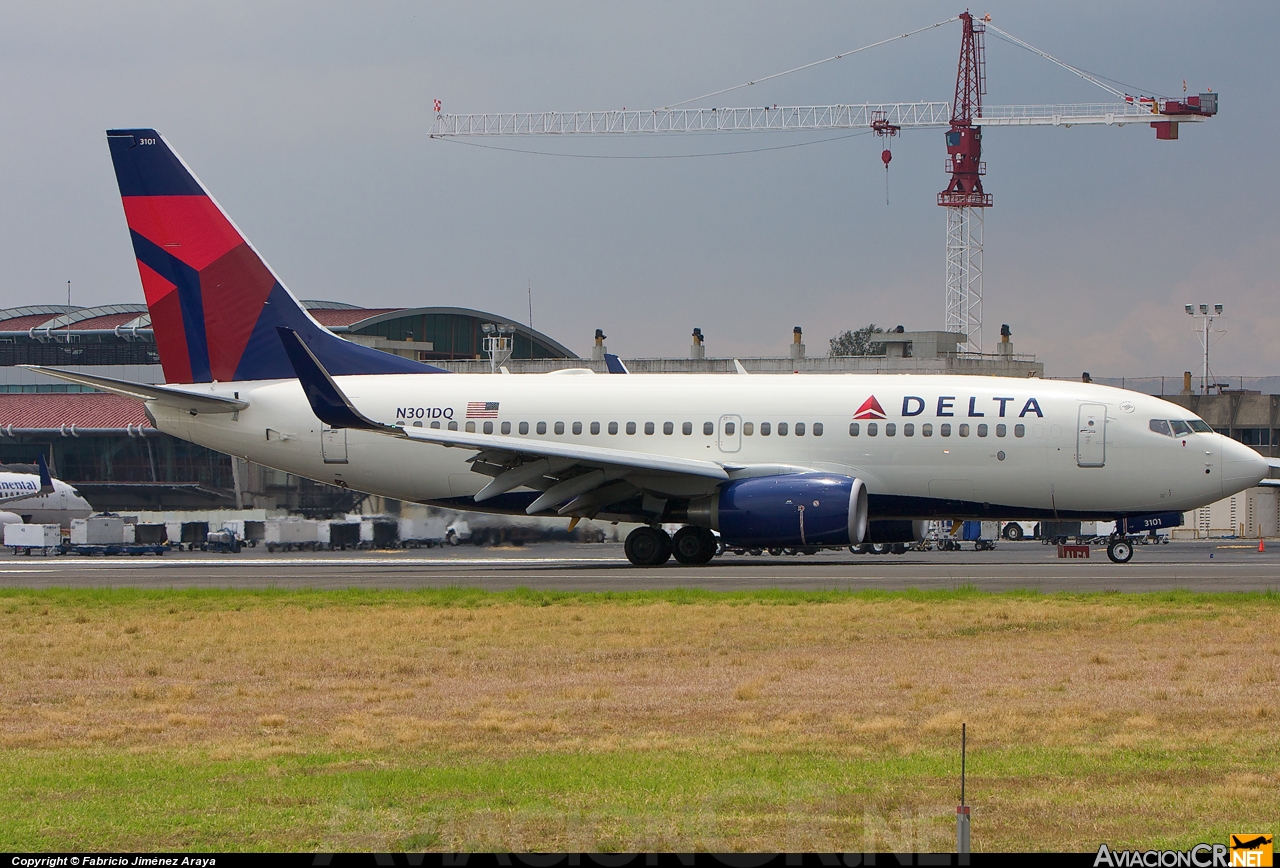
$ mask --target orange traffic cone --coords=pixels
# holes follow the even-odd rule
[[[1265,553],[1265,539],[1260,537],[1259,541],[1258,552],[1261,553]]]

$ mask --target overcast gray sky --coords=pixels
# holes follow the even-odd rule
[[[102,131],[112,126],[153,126],[165,134],[297,295],[378,306],[456,304],[526,319],[526,285],[532,283],[534,325],[584,354],[597,326],[622,356],[686,355],[691,328],[703,327],[711,356],[781,354],[799,324],[813,354],[838,330],[871,322],[920,329],[942,328],[944,215],[934,197],[946,184],[942,131],[909,131],[894,147],[888,207],[878,141],[867,135],[791,149],[697,159],[585,159],[508,153],[428,140],[434,98],[449,112],[651,108],[759,77],[946,18],[964,8],[958,3],[232,3],[115,2],[110,4],[10,3],[0,7],[0,52],[7,133],[2,140],[0,306],[62,302],[68,278],[81,305],[143,299]],[[1148,127],[993,129],[987,135],[986,303],[987,341],[1008,321],[1019,350],[1039,354],[1052,374],[1147,375],[1198,369],[1200,350],[1183,302],[1224,302],[1229,308],[1214,364],[1220,374],[1280,374],[1277,240],[1280,5],[1273,3],[1111,2],[1036,4],[1001,1],[984,8],[1004,30],[1084,68],[1157,93],[1220,91],[1221,115],[1206,125],[1185,125],[1177,142],[1158,142]],[[808,104],[951,99],[961,30],[955,24],[708,102],[715,105]],[[746,150],[818,140],[818,134],[768,133],[654,138],[483,140],[503,147],[620,157]],[[988,104],[1095,101],[1106,94],[1010,44],[988,37]]]

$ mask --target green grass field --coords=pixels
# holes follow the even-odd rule
[[[1093,850],[1103,841],[1114,847],[1182,846],[1280,826],[1280,747],[1275,736],[1280,662],[1280,595],[991,595],[968,590],[920,593],[662,592],[617,594],[491,593],[466,590],[406,592],[2,591],[0,607],[0,847],[8,850],[113,849],[909,850],[950,848],[958,790],[960,721],[970,725],[969,786],[975,850]]]

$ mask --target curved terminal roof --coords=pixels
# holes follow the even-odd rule
[[[469,308],[439,306],[408,308],[367,308],[348,303],[323,300],[307,300],[302,303],[320,324],[337,333],[437,345],[429,354],[434,358],[476,358],[481,356],[482,326],[486,323],[510,326],[514,331],[516,358],[577,358],[576,354],[553,338],[509,318]],[[144,304],[129,303],[82,307],[58,305],[33,305],[0,310],[0,333],[40,340],[66,335],[113,332],[120,340],[151,339],[151,318]]]

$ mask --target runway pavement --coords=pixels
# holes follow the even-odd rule
[[[984,590],[1036,589],[1043,592],[1116,590],[1133,592],[1181,589],[1206,592],[1280,590],[1280,543],[1267,553],[1258,553],[1256,541],[1196,541],[1137,547],[1133,560],[1124,566],[1110,563],[1103,548],[1094,547],[1091,559],[1059,560],[1054,547],[1033,542],[1001,543],[994,552],[933,552],[882,556],[829,552],[808,556],[751,557],[728,554],[703,567],[687,567],[672,561],[660,568],[636,568],[627,563],[619,544],[584,545],[552,544],[502,549],[469,547],[407,551],[272,554],[250,548],[237,555],[175,552],[159,557],[52,557],[0,555],[0,587],[275,588],[416,588],[458,586],[498,590],[520,587],[569,591],[637,590],[694,587],[716,590],[783,589],[946,589],[970,584]]]

